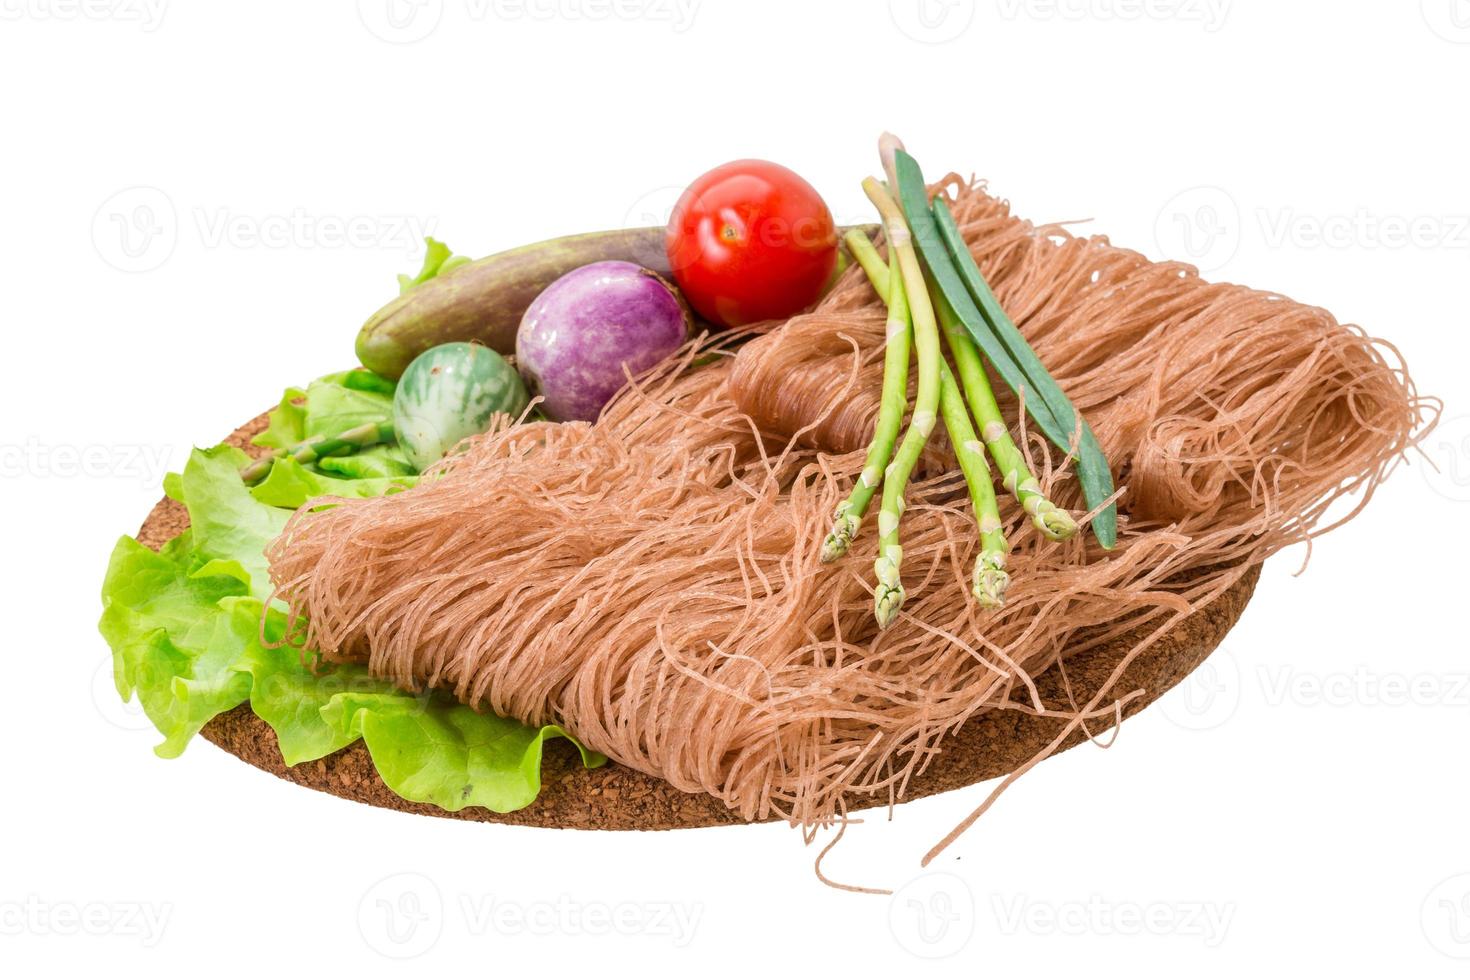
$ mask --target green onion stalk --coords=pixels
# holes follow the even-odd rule
[[[977,345],[942,292],[935,288],[938,320],[952,354],[966,398],[980,428],[981,436],[1002,476],[1003,485],[1015,496],[1038,530],[1050,540],[1061,541],[1073,537],[1078,525],[1068,512],[1058,507],[1046,497],[1003,421]],[[880,153],[891,188],[898,189],[897,152],[904,149],[902,141],[891,133],[884,133],[879,141]]]
[[[880,410],[863,469],[849,495],[835,510],[833,527],[822,544],[821,558],[822,563],[834,562],[846,553],[881,482],[883,473],[893,454],[905,412],[912,332],[906,296],[902,289],[894,290],[891,296],[886,289],[879,294],[887,301],[886,348]],[[871,277],[877,272],[886,280],[897,273],[895,258],[893,271],[884,266],[865,234],[856,230],[848,234],[848,244],[855,257]]]
[[[986,460],[984,447],[977,437],[960,389],[947,364],[940,360],[940,412],[967,483],[981,536],[981,553],[976,562],[972,588],[978,602],[985,608],[997,608],[1004,604],[1004,595],[1010,579],[1004,567],[1009,547],[1004,535],[990,470]],[[866,273],[879,296],[887,296],[891,278],[889,268],[885,267],[872,244],[861,230],[853,230],[846,237],[849,249]]]
[[[938,418],[942,354],[938,327],[906,220],[887,190],[874,178],[865,179],[863,189],[881,215],[890,249],[896,253],[898,276],[891,279],[890,294],[897,295],[901,289],[907,296],[918,363],[918,383],[911,421],[894,456],[885,471],[879,517],[879,554],[874,566],[877,579],[874,609],[879,628],[887,628],[896,618],[905,598],[900,575],[902,552],[898,531],[903,507],[903,493]]]
[[[244,483],[253,484],[268,475],[276,460],[286,458],[305,464],[329,456],[350,454],[379,444],[396,441],[395,425],[390,421],[365,423],[335,435],[319,435],[286,449],[277,449],[272,454],[253,461],[241,469],[240,474]]]

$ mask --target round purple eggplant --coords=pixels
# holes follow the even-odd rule
[[[517,365],[533,394],[543,396],[542,411],[555,421],[595,420],[612,396],[625,385],[628,373],[635,376],[664,360],[687,341],[692,327],[689,311],[672,287],[656,273],[629,262],[604,260],[573,270],[552,283],[534,300],[523,316],[516,338]]]

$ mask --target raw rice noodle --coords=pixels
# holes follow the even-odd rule
[[[875,534],[869,522],[846,560],[824,567],[817,556],[834,508],[859,470],[879,400],[883,311],[858,269],[849,270],[820,307],[744,344],[730,335],[697,341],[671,363],[627,388],[596,423],[500,425],[445,462],[416,489],[376,500],[316,501],[301,509],[269,550],[272,581],[290,607],[298,638],[328,661],[359,661],[405,688],[439,687],[482,709],[536,724],[555,721],[619,763],[717,798],[747,819],[779,815],[811,831],[850,809],[902,797],[906,784],[942,747],[945,735],[983,711],[1038,709],[1106,726],[1123,691],[1100,694],[1085,706],[1038,705],[1031,678],[1062,658],[1149,623],[1156,634],[1225,590],[1250,566],[1322,529],[1337,499],[1355,493],[1354,514],[1422,432],[1435,407],[1418,396],[1392,349],[1318,309],[1245,287],[1204,282],[1193,270],[1011,216],[1008,205],[952,175],[934,189],[949,194],[966,241],[1007,309],[1098,434],[1122,487],[1119,546],[1105,553],[1087,533],[1061,545],[1044,541],[1003,494],[1012,584],[1003,611],[982,614],[968,594],[977,536],[961,476],[944,465],[942,445],[909,491],[902,533],[907,603],[896,625],[880,634],[873,625],[871,583]],[[1081,515],[1077,484],[1041,438],[1016,429],[1051,497]],[[1016,400],[997,386],[1006,418],[1017,420]]]

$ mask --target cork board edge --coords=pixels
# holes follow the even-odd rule
[[[594,771],[583,768],[570,744],[558,739],[548,742],[543,760],[541,793],[529,807],[503,814],[472,806],[455,812],[401,798],[380,781],[365,745],[359,741],[320,760],[288,766],[282,760],[273,731],[246,703],[211,720],[201,731],[205,738],[231,755],[289,782],[360,803],[426,816],[547,828],[605,830],[663,830],[739,824],[746,822],[713,797],[682,792],[656,777],[611,763]],[[1019,712],[990,712],[973,720],[943,741],[939,755],[912,780],[901,803],[962,788],[1015,771],[1056,737],[1063,721]],[[1175,626],[1132,663],[1115,689],[1121,691],[1144,690],[1143,696],[1128,704],[1123,717],[1135,715],[1185,678],[1216,649],[1244,611],[1259,578],[1260,566],[1245,567],[1228,591]],[[1144,629],[1131,631],[1098,648],[1066,657],[1067,677],[1080,703],[1096,692]],[[164,498],[151,511],[138,534],[141,542],[155,549],[187,527],[187,514],[179,503]],[[235,430],[225,441],[258,456],[262,451],[248,441],[267,425],[263,414]],[[1045,704],[1065,701],[1060,670],[1054,667],[1035,679]],[[850,799],[851,810],[888,805],[887,796]],[[1087,740],[1087,734],[1078,731],[1058,751],[1064,751]],[[1094,728],[1095,737],[1112,725]]]

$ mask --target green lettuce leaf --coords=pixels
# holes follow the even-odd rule
[[[364,451],[346,456],[336,456],[319,459],[315,464],[322,472],[354,480],[388,480],[395,478],[416,477],[417,471],[399,447],[395,446],[376,446]]]
[[[269,423],[266,429],[252,440],[253,444],[274,449],[290,449],[305,439],[306,411],[306,390],[293,387],[287,388],[277,406],[268,413]]]
[[[558,726],[549,725],[536,729],[491,715],[478,713],[462,704],[443,705],[396,692],[373,694],[345,694],[337,696],[320,713],[346,737],[362,737],[385,784],[405,798],[430,803],[451,811],[474,805],[505,813],[529,804],[539,791],[542,748],[548,737],[571,737]],[[606,760],[580,747],[584,764],[592,768]]]
[[[155,751],[162,757],[176,757],[208,719],[241,703],[250,692],[249,676],[242,673],[242,655],[246,642],[220,612],[222,602],[246,589],[236,577],[199,574],[201,562],[193,550],[189,531],[156,553],[126,536],[117,543],[103,586],[104,611],[99,627],[114,652],[114,682],[125,701],[136,693],[145,713],[165,738]]]
[[[104,578],[100,630],[113,651],[114,681],[124,700],[136,697],[163,738],[155,753],[175,758],[210,719],[245,702],[275,731],[286,765],[319,759],[362,738],[386,785],[405,798],[454,810],[473,805],[506,812],[528,805],[538,794],[544,741],[569,735],[555,725],[535,727],[479,713],[441,694],[417,695],[402,691],[353,664],[322,667],[296,646],[282,645],[287,621],[281,608],[265,609],[270,590],[263,550],[302,501],[323,494],[365,498],[411,486],[415,478],[392,472],[392,457],[368,454],[331,460],[364,459],[375,472],[365,479],[321,472],[291,460],[279,461],[264,482],[247,489],[237,473],[248,457],[238,449],[222,446],[193,452],[182,474],[169,474],[166,492],[188,508],[191,527],[156,552],[127,536],[117,542]],[[316,409],[336,417],[384,397],[369,372],[344,372],[287,394],[271,422],[279,439],[291,440],[319,425]],[[602,765],[606,759],[577,745],[586,766]]]
[[[365,423],[391,419],[393,411],[393,394],[391,388],[386,391],[360,383],[363,376],[377,377],[366,371],[349,371],[325,376],[314,381],[306,388],[303,423],[303,438],[337,434]]]
[[[453,255],[451,250],[447,245],[428,236],[426,240],[426,252],[424,261],[419,273],[412,277],[402,273],[397,277],[401,296],[436,277],[447,273],[471,261],[468,257]]]
[[[276,461],[267,477],[248,491],[256,500],[275,508],[297,508],[313,497],[327,495],[355,498],[380,496],[413,486],[418,478],[412,475],[397,475],[366,478],[346,478],[315,471],[293,459],[287,458]],[[358,457],[342,457],[338,462],[344,462]]]
[[[392,417],[392,389],[362,382],[362,377],[378,378],[370,372],[358,370],[327,375],[312,382],[306,389],[288,388],[277,407],[271,411],[269,427],[252,441],[257,445],[281,449],[289,448],[309,438],[321,435],[334,435],[366,422],[376,422]]]
[[[250,461],[248,455],[233,446],[193,451],[179,482],[182,503],[188,508],[195,554],[205,561],[195,574],[232,576],[253,589],[253,595],[263,600],[269,596],[271,587],[266,570],[265,547],[283,528],[291,512],[259,502],[240,479],[239,470]]]
[[[327,375],[314,381],[306,388],[288,388],[277,407],[270,412],[268,427],[253,440],[254,444],[274,449],[290,449],[308,439],[320,436],[334,436],[365,423],[376,423],[392,419],[394,382],[365,369],[355,369]],[[416,475],[416,470],[398,445],[379,445],[352,455],[326,457],[308,465],[309,471],[332,474],[350,479],[381,479]]]

